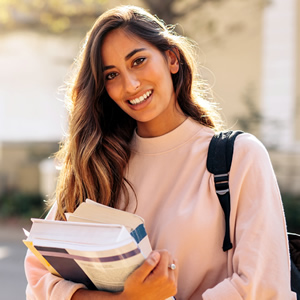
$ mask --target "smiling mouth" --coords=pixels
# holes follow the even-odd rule
[[[141,103],[148,99],[152,94],[154,92],[151,90],[149,91],[148,91],[143,95],[137,98],[130,100],[127,101],[132,105],[136,105]]]

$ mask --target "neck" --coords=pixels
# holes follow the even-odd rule
[[[183,123],[187,118],[183,113],[182,111],[177,111],[176,116],[171,116],[165,117],[163,118],[165,119],[157,118],[148,122],[138,122],[137,125],[137,134],[141,137],[148,138],[161,136],[173,130]]]

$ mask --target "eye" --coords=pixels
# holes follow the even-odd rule
[[[114,79],[117,75],[117,73],[116,72],[112,72],[112,73],[107,74],[105,77],[106,80],[110,80]]]
[[[134,59],[133,66],[136,66],[141,64],[147,59],[144,57],[139,57],[141,58],[137,58],[135,61]]]

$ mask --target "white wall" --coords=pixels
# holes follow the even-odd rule
[[[295,127],[295,118],[296,90],[295,86],[296,82],[296,59],[297,9],[296,11],[297,0],[272,0],[271,4],[265,9],[263,29],[263,67],[262,82],[262,111],[264,115],[265,121],[262,127],[262,139],[267,146],[276,148],[285,151],[294,151],[300,148],[297,144],[294,131]]]
[[[77,53],[79,45],[79,38],[73,38],[45,35],[38,33],[23,31],[25,32],[13,32],[0,36],[0,141],[55,141],[60,140],[65,129],[66,125],[66,115],[63,100],[64,97],[62,93],[58,94],[58,89],[62,84],[72,62]]]

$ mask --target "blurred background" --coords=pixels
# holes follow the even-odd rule
[[[177,31],[196,41],[199,46],[199,60],[202,75],[212,88],[216,101],[220,103],[227,128],[244,130],[253,133],[262,141],[269,151],[281,191],[289,231],[300,232],[300,1],[294,0],[140,0],[133,1],[100,0],[0,0],[0,284],[3,300],[25,299],[24,291],[26,283],[23,268],[23,261],[26,250],[21,241],[23,237],[22,228],[30,229],[30,217],[43,217],[46,199],[53,194],[57,172],[52,156],[58,149],[59,143],[67,129],[67,118],[64,106],[64,84],[68,79],[70,68],[79,51],[86,32],[101,13],[110,8],[120,4],[138,5],[148,9],[169,24],[178,24]]]

